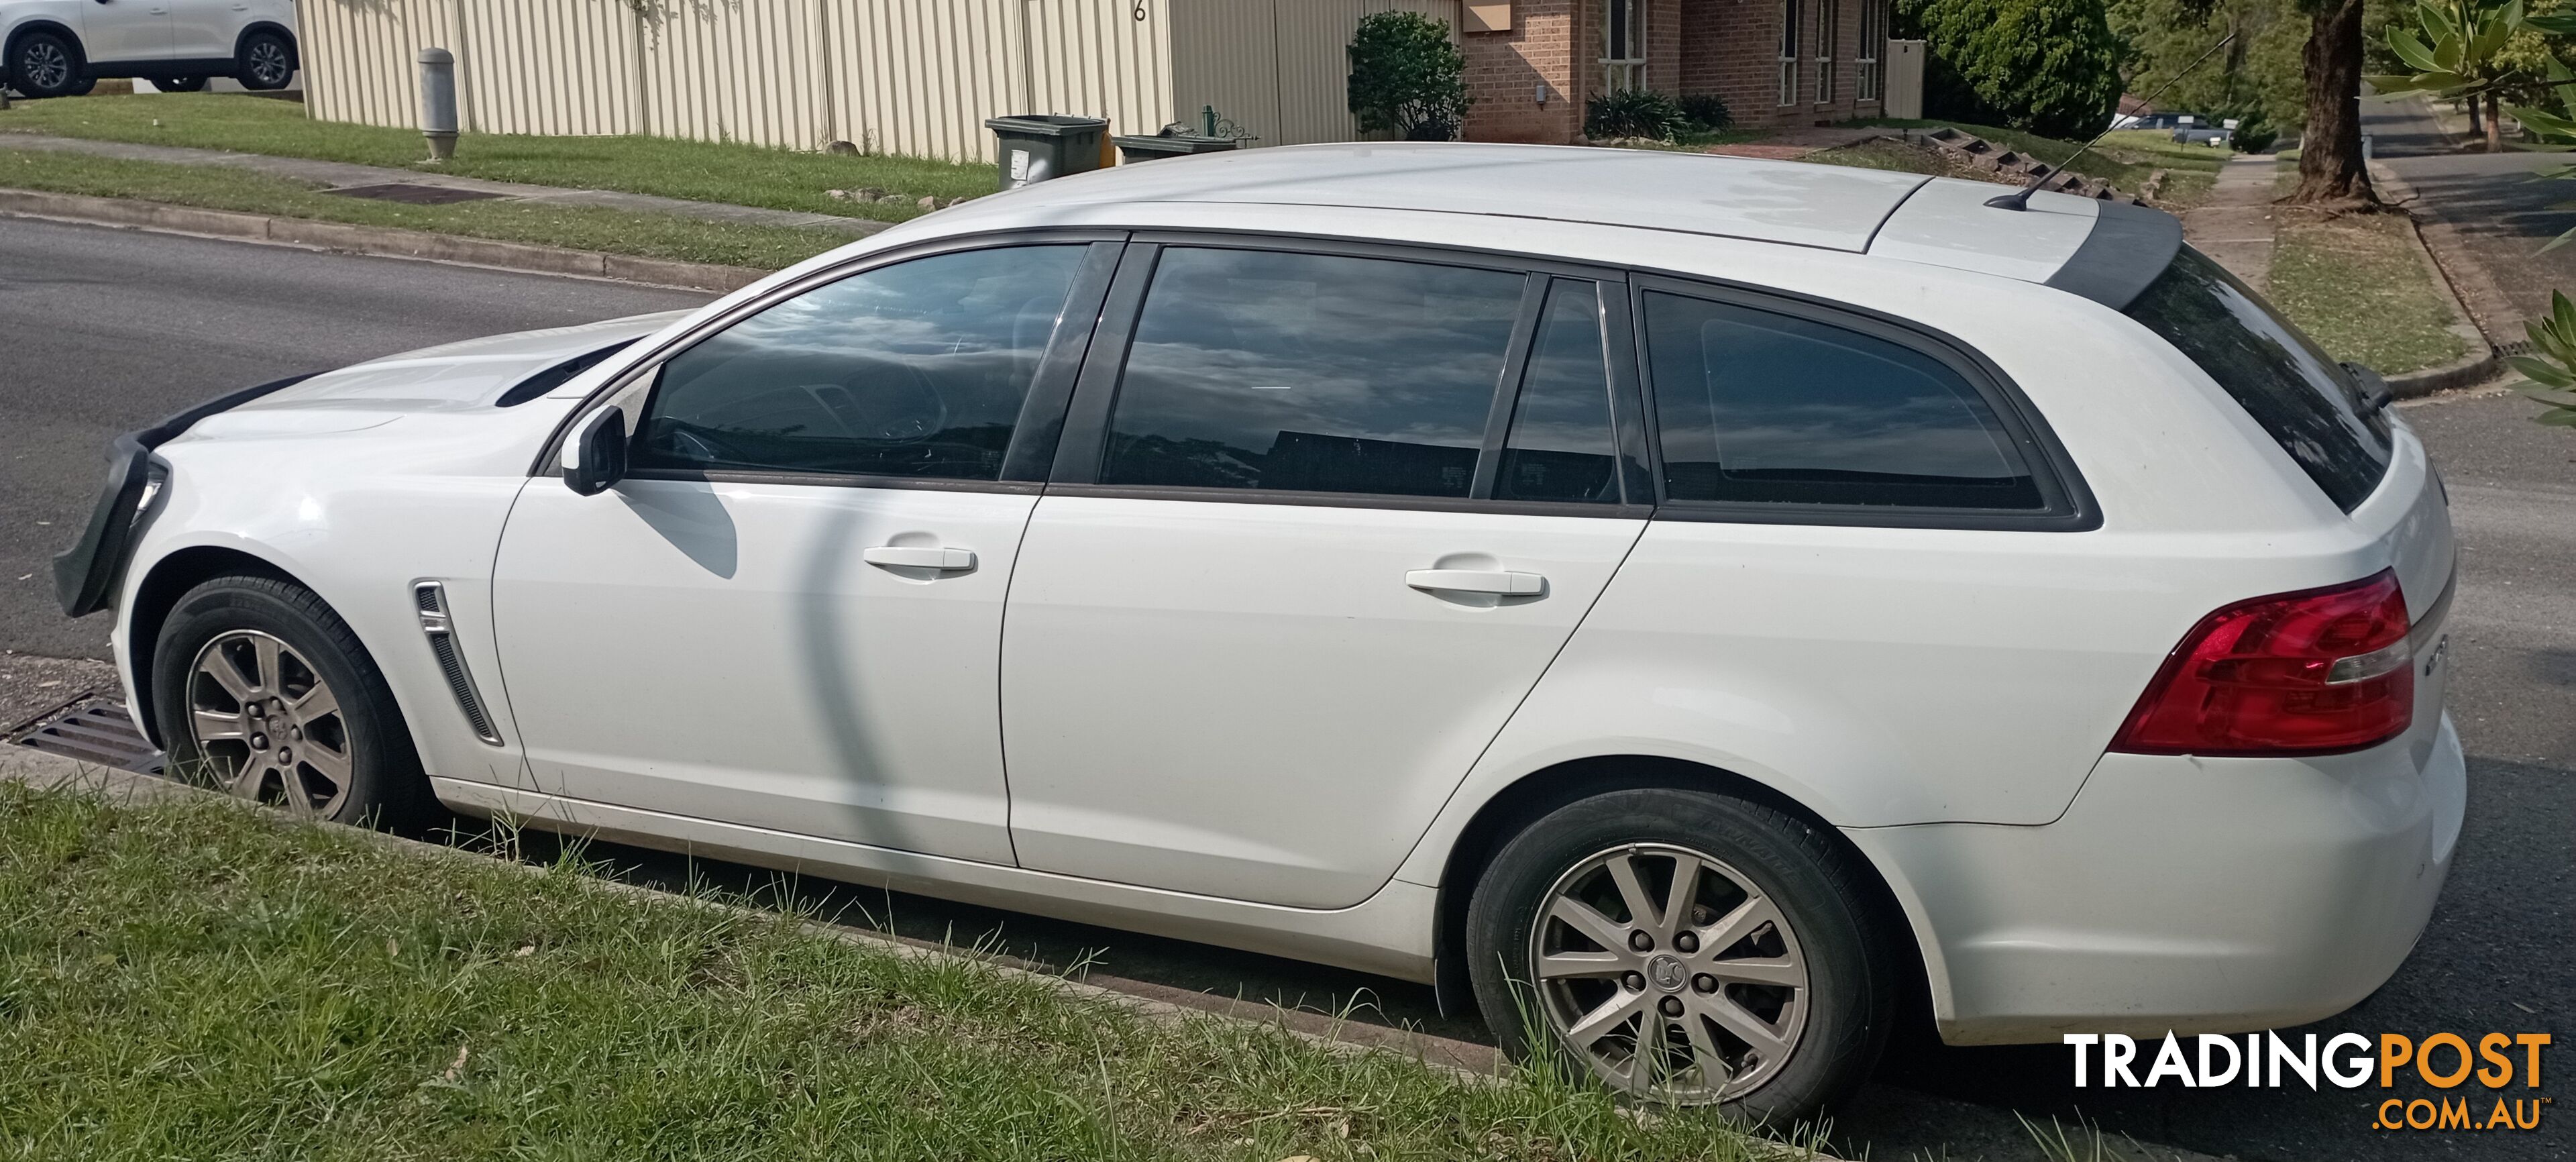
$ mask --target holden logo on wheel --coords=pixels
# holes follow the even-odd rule
[[[1685,967],[1679,959],[1668,954],[1659,954],[1650,959],[1647,966],[1647,973],[1653,984],[1659,989],[1666,992],[1680,992],[1688,982],[1689,975]]]

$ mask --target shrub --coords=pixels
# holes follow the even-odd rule
[[[1349,47],[1348,105],[1364,131],[1397,131],[1405,140],[1449,140],[1455,137],[1469,102],[1464,83],[1464,56],[1451,40],[1447,26],[1416,13],[1392,10],[1364,17]]]
[[[1643,138],[1669,142],[1691,127],[1682,108],[1669,94],[1649,90],[1637,89],[1610,93],[1587,102],[1583,129],[1586,137],[1595,140],[1622,138]]]
[[[1694,132],[1713,133],[1728,128],[1732,122],[1731,112],[1722,98],[1712,93],[1685,95],[1678,100],[1679,110]]]
[[[2084,140],[2103,129],[2123,88],[2118,69],[2123,47],[2109,26],[2103,0],[1898,0],[1900,31],[1911,31],[1928,41],[1925,100],[1928,115],[2009,127],[2056,138]]]
[[[2234,114],[2238,121],[2238,128],[2231,134],[2230,143],[2235,152],[2255,154],[2268,152],[2277,141],[2280,133],[2260,111],[2244,110]]]

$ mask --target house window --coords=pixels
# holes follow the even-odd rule
[[[1605,0],[1604,13],[1603,86],[1608,93],[1646,88],[1645,0]]]
[[[1785,106],[1795,104],[1798,98],[1799,44],[1802,15],[1800,0],[1782,0],[1781,38],[1778,53],[1779,85],[1779,104]]]
[[[1815,86],[1814,101],[1820,105],[1831,104],[1835,98],[1835,55],[1838,43],[1839,15],[1844,0],[1816,0]]]
[[[1860,102],[1873,102],[1881,100],[1884,82],[1882,55],[1887,36],[1885,0],[1859,0],[1859,38],[1855,56],[1856,70],[1856,99]]]

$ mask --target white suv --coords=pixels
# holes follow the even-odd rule
[[[202,89],[210,77],[232,77],[252,91],[285,89],[299,66],[294,0],[0,0],[0,83],[31,97],[85,95],[100,77],[141,77],[166,93]]]
[[[1646,152],[1475,145],[1274,148],[1116,168],[972,202],[810,261],[695,312],[456,344],[243,392],[121,441],[108,495],[58,578],[74,615],[110,605],[137,721],[205,777],[303,814],[394,818],[426,805],[1366,969],[1472,995],[1507,1048],[1542,1028],[1614,1086],[1786,1117],[1814,1112],[1862,1080],[1902,1005],[1918,1002],[1952,1042],[2054,1041],[2062,1031],[2230,1031],[2314,1021],[2388,979],[2428,920],[2462,821],[2465,767],[2441,700],[2454,541],[2433,467],[2366,372],[2336,366],[2150,210],[2043,193],[2021,212],[1985,205],[1995,186],[1894,173]]]

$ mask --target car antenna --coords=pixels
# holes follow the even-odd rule
[[[2032,195],[2048,180],[2062,172],[2115,128],[2119,119],[2116,110],[2111,124],[2082,146],[2063,163],[2053,167],[2044,166],[2025,187],[2008,194],[1999,195],[1986,201],[1987,206],[2017,211],[2025,211]],[[2211,55],[2236,38],[2232,31],[2207,49],[2157,90],[2139,103],[2142,107],[2152,105],[2156,99],[2193,71]]]

